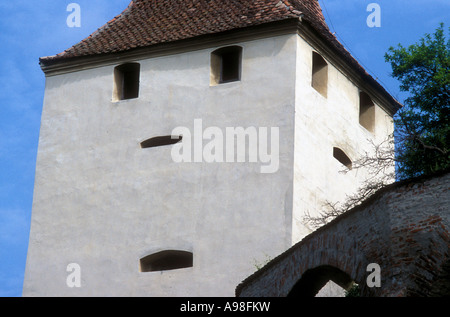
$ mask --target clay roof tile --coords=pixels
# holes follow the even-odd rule
[[[290,1],[270,0],[133,0],[125,10],[85,39],[58,55],[40,58],[42,63],[85,56],[121,52],[137,47],[145,47],[157,44],[190,38],[201,35],[221,32],[243,27],[282,20],[300,16],[302,9],[314,8],[322,15],[317,0],[291,0],[295,8],[300,9],[293,13],[289,8]],[[309,4],[305,6],[298,5],[304,2]],[[317,18],[324,21],[321,16]]]

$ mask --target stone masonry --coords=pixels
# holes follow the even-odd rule
[[[314,295],[329,279],[346,289],[353,282],[358,283],[361,296],[399,297],[416,296],[448,296],[450,292],[450,238],[449,234],[450,224],[450,175],[448,171],[432,177],[424,177],[404,182],[395,183],[383,189],[359,206],[340,216],[333,221],[314,232],[273,260],[260,270],[243,281],[235,290],[238,297],[280,297],[296,295]],[[366,278],[372,273],[366,269],[371,262],[380,265],[381,287],[368,287]]]

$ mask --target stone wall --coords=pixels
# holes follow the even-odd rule
[[[450,222],[449,202],[450,175],[448,171],[442,174],[394,184],[380,191],[361,205],[342,215],[308,236],[245,280],[237,287],[236,294],[241,297],[262,296],[279,297],[297,295],[313,295],[330,280],[346,288],[353,282],[358,283],[361,296],[434,296],[449,295],[450,238],[449,234]],[[369,287],[366,280],[372,272],[367,270],[370,263],[377,263],[380,268],[380,287]]]

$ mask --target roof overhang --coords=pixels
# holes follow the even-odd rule
[[[273,22],[211,34],[207,34],[181,40],[157,44],[145,47],[130,49],[122,52],[93,55],[70,58],[54,59],[40,58],[40,66],[46,76],[52,76],[77,71],[120,63],[139,60],[161,56],[172,55],[191,51],[204,49],[227,45],[232,43],[272,37],[282,35],[291,34],[295,34],[298,22],[298,18],[291,18]]]

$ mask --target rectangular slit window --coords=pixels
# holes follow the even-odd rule
[[[370,132],[373,133],[375,129],[375,106],[372,100],[368,94],[364,92],[360,92],[360,106],[359,121],[360,125]]]
[[[322,95],[326,98],[327,97],[328,77],[328,65],[326,61],[317,53],[313,51],[312,72],[312,87]]]
[[[114,72],[114,80],[113,101],[117,101],[138,98],[139,96],[140,72],[140,64],[136,63],[128,63],[115,67]]]
[[[140,143],[141,147],[142,148],[148,148],[164,146],[175,144],[182,141],[182,136],[175,136],[170,135],[166,136],[160,136],[151,138]]]
[[[214,85],[241,80],[242,47],[236,46],[231,46],[216,50],[211,53],[211,85]]]

